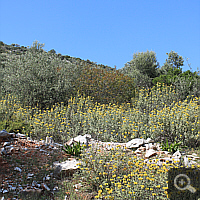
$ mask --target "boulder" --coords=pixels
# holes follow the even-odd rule
[[[78,137],[72,138],[66,143],[66,144],[70,146],[75,142],[78,143],[76,142],[80,142],[81,145],[85,144],[87,147],[91,138],[91,135],[89,134],[85,134],[84,136],[80,135],[76,136]]]
[[[157,153],[155,150],[151,149],[149,150],[147,150],[145,156],[145,158],[149,158],[158,154]]]
[[[136,138],[137,139],[132,139],[132,140],[126,143],[126,147],[130,149],[138,148],[139,147],[144,144],[145,140],[144,139]]]
[[[5,141],[10,141],[10,137],[13,135],[9,133],[4,129],[1,131],[0,132],[0,142]]]
[[[73,158],[71,159],[67,159],[69,160],[59,163],[60,162],[55,162],[53,163],[54,167],[54,175],[56,176],[58,176],[62,173],[60,172],[64,172],[65,175],[69,176],[73,174],[79,167],[79,164],[82,162],[75,160],[77,159]]]

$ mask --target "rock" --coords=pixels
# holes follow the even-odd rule
[[[165,155],[169,155],[169,152],[165,151],[158,151],[157,154],[158,155],[160,156]]]
[[[193,153],[192,156],[197,156],[197,154],[195,153]]]
[[[133,153],[136,154],[141,154],[142,152],[139,148]]]
[[[4,128],[1,132],[0,130],[0,138],[6,138],[10,136],[10,135]]]
[[[7,150],[6,152],[5,148],[1,148],[1,154],[3,155],[7,155]]]
[[[184,156],[183,158],[183,162],[185,167],[189,167],[190,169],[191,165],[191,161],[190,163],[187,156]]]
[[[8,146],[4,147],[7,153],[7,154],[11,154],[15,152],[15,150],[13,146]]]
[[[161,151],[161,148],[160,143],[156,143],[157,150],[160,151]]]
[[[151,146],[150,149],[157,150],[157,146],[155,144]]]
[[[88,146],[88,144],[91,138],[91,135],[90,134],[86,134],[83,136],[79,135],[73,139],[75,140],[73,141],[80,142],[80,144],[86,144],[84,145]]]
[[[181,157],[181,153],[178,151],[176,151],[172,156],[173,158],[177,158],[180,159]]]
[[[144,144],[144,139],[135,138],[137,139],[132,139],[132,140],[126,143],[126,147],[130,149],[135,148],[137,148]]]
[[[12,143],[10,142],[4,142],[3,147],[8,146]]]
[[[80,183],[79,183],[72,186],[76,189],[80,189],[83,185]]]
[[[63,145],[58,143],[53,143],[54,149],[55,150],[61,150],[63,147]]]
[[[21,172],[22,171],[19,167],[15,167],[14,170]]]
[[[50,188],[44,183],[41,184],[42,189],[49,191],[50,191]]]
[[[145,159],[144,163],[150,164],[154,163],[160,166],[166,163],[180,162],[180,160],[184,159],[184,164],[187,168],[193,164],[196,165],[197,163],[193,161],[200,158],[195,154],[189,155],[184,155],[177,151],[172,155],[166,151],[162,151],[159,143],[155,143],[149,138],[145,139],[136,138],[126,143],[110,142],[103,142],[94,140],[89,134],[82,136],[80,135],[76,137],[69,140],[66,144],[71,145],[74,143],[80,142],[81,146],[83,144],[93,147],[87,151],[100,149],[100,151],[112,151],[113,149],[120,148],[123,150],[128,151],[128,156],[134,156],[131,154],[135,154],[138,157]],[[35,146],[33,147],[42,153],[40,154],[53,154],[55,150],[60,152],[64,146],[62,144],[54,143],[51,137],[46,137],[46,140],[38,141],[34,140],[34,141],[30,138],[26,139],[25,135],[21,134],[8,133],[3,129],[0,133],[0,139],[5,143],[0,143],[1,147],[1,154],[5,155],[15,153],[20,150],[22,153],[30,149],[28,145]],[[47,175],[43,178],[43,183],[39,184],[35,181],[32,181],[31,185],[23,190],[26,192],[35,192],[45,190],[50,191],[50,189],[47,185],[47,183],[51,182],[51,177],[55,174],[54,179],[57,175],[59,179],[61,174],[67,176],[71,176],[74,172],[78,170],[80,161],[78,161],[74,158],[69,158],[68,160],[63,162],[59,163],[59,161],[53,163],[54,167],[54,173]],[[0,192],[15,190],[14,185],[12,187],[11,185],[7,188],[0,188]],[[27,179],[31,180],[34,176],[34,174],[27,174]],[[23,170],[18,167],[15,167],[14,170],[20,172]],[[80,185],[78,184],[74,186],[77,191]],[[153,158],[151,162],[149,158],[152,158],[153,156],[157,156],[157,159]],[[23,189],[20,184],[18,188]],[[57,189],[53,188],[52,192]],[[192,158],[190,162],[188,158]],[[15,140],[18,142],[15,144]]]
[[[148,138],[145,140],[144,141],[145,144],[151,143],[155,142],[150,138]]]
[[[54,143],[52,138],[47,136],[46,139],[46,144],[53,144]]]
[[[164,164],[168,163],[172,163],[172,159],[168,157],[163,157],[165,158],[161,158],[158,160],[162,163],[166,163]]]
[[[17,138],[22,139],[26,139],[26,135],[19,133],[17,133],[16,136]]]
[[[0,143],[4,141],[10,141],[10,139],[13,135],[9,133],[4,129],[1,131],[0,132]]]
[[[56,176],[60,174],[61,172],[65,172],[65,174],[70,175],[71,175],[79,168],[79,164],[82,162],[76,160],[76,159],[73,158],[73,159],[65,161],[60,163],[59,162],[55,162],[53,163],[55,170],[54,168],[54,173]]]
[[[193,153],[192,155],[187,155],[187,157],[192,159],[193,160],[200,159],[200,157],[197,156],[197,154]],[[196,156],[195,156],[195,155],[196,155]]]
[[[147,144],[144,145],[149,145],[147,146],[148,150],[151,149],[153,149],[153,144],[151,143]]]
[[[27,178],[28,179],[29,179],[33,178],[34,174],[28,173]]]
[[[145,158],[149,158],[158,154],[157,153],[155,150],[151,149],[147,151],[146,150]]]
[[[26,188],[20,191],[20,193],[24,195],[33,194],[31,195],[36,194],[41,194],[42,190],[43,189],[36,188],[30,189],[32,188],[28,189],[30,188]]]
[[[32,142],[33,140],[29,137],[27,137],[27,141]]]

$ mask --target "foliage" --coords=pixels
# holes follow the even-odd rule
[[[166,75],[161,75],[152,80],[154,84],[161,83],[167,84],[168,86],[172,85],[174,86],[176,91],[179,95],[179,99],[182,100],[186,99],[187,96],[200,96],[200,76],[198,76],[197,72],[192,73],[190,70],[188,70],[184,72],[183,73],[181,69],[173,69],[171,68],[167,73]]]
[[[31,105],[33,107],[38,105],[41,109],[49,107],[58,102],[66,102],[68,96],[68,98],[75,93],[74,89],[74,81],[79,72],[78,66],[73,66],[65,60],[56,59],[58,58],[54,54],[50,54],[41,49],[41,45],[34,43],[33,47],[29,48],[25,53],[21,55],[11,55],[5,54],[10,57],[5,62],[6,67],[3,70],[3,89],[4,93],[11,93],[16,96],[18,96],[21,102],[27,105]]]
[[[0,102],[0,130],[6,129],[5,130],[8,132],[12,132],[17,133],[19,132],[25,134],[29,134],[31,131],[31,126],[29,121],[27,119],[29,115],[30,118],[30,113],[27,112],[27,109],[22,109],[22,104],[18,101],[13,96],[9,95],[1,99]],[[23,110],[26,113],[22,114]]]
[[[62,150],[66,152],[66,153],[77,157],[80,156],[80,155],[84,149],[84,145],[83,147],[80,143],[80,140],[79,142],[75,143],[77,144],[73,143],[72,146],[66,144],[65,146],[64,144],[64,149]]]
[[[25,122],[21,119],[10,119],[12,120],[8,120],[0,121],[0,130],[1,130],[5,129],[7,132],[12,133],[18,133],[27,134],[31,131],[31,127],[30,124],[29,124]]]
[[[115,148],[112,148],[109,152],[103,151],[99,148],[90,147],[83,155],[81,160],[82,162],[79,167],[81,171],[75,175],[75,179],[79,180],[82,176],[82,184],[88,185],[87,190],[88,192],[97,191],[96,199],[154,199],[155,195],[157,199],[166,199],[167,195],[166,188],[167,190],[167,172],[170,167],[178,167],[178,164],[168,165],[157,166],[154,164],[145,164],[143,159],[133,156],[127,155],[119,145]]]
[[[176,142],[169,144],[167,138],[166,139],[166,143],[164,142],[162,142],[161,147],[162,145],[162,150],[165,151],[167,151],[171,153],[175,153],[176,151],[181,150],[181,146],[182,142],[181,141],[177,143],[178,142]],[[186,147],[187,146],[183,147],[186,148]]]
[[[134,84],[133,79],[122,74],[117,71],[115,72],[110,72],[104,69],[95,68],[91,68],[86,66],[82,71],[81,75],[80,76],[77,80],[76,90],[80,90],[78,91],[82,94],[84,94],[87,96],[91,96],[95,99],[92,101],[104,104],[115,103],[115,104],[120,103],[118,104],[130,102],[132,100],[130,99],[134,97],[135,88]]]
[[[15,116],[20,116],[26,122],[31,124],[32,129],[29,134],[34,139],[44,138],[47,136],[52,136],[55,142],[62,142],[83,134],[91,134],[92,138],[109,142],[127,142],[134,138],[142,137],[147,138],[149,137],[153,139],[157,142],[163,141],[167,138],[170,143],[182,141],[184,146],[195,147],[200,144],[199,127],[199,98],[195,97],[181,101],[179,101],[179,97],[173,87],[157,85],[158,86],[148,91],[148,90],[141,89],[137,95],[137,99],[133,99],[132,108],[129,103],[122,105],[111,104],[107,105],[93,102],[91,97],[84,97],[78,94],[76,97],[69,99],[67,107],[63,103],[54,105],[53,107],[42,111],[37,108],[32,108],[28,107],[22,108],[17,104],[10,100],[2,100],[0,106],[5,112],[8,107],[8,112]],[[13,102],[14,104],[8,103]]]
[[[151,85],[151,79],[157,77],[158,71],[157,72],[159,64],[157,61],[156,55],[155,52],[151,51],[146,51],[148,52],[136,53],[133,55],[133,59],[124,66],[120,71],[121,72],[124,74],[134,78],[135,80],[136,86],[141,87],[150,87]]]
[[[97,65],[90,61],[86,61],[68,56],[63,56],[54,52],[45,52],[37,42],[30,48],[22,48],[15,44],[8,46],[1,43],[1,54],[3,62],[0,69],[3,76],[2,90],[6,93],[0,98],[0,128],[9,131],[19,131],[27,134],[34,139],[43,139],[47,136],[52,136],[55,142],[63,143],[80,134],[91,134],[92,138],[107,142],[126,142],[134,138],[151,138],[156,142],[165,141],[163,148],[173,152],[185,145],[192,148],[200,146],[200,129],[199,116],[200,112],[199,83],[199,75],[189,71],[185,73],[180,70],[181,59],[175,56],[175,61],[170,54],[168,63],[169,68],[169,85],[158,83],[151,88],[151,79],[159,75],[159,70],[152,70],[152,75],[148,69],[156,65],[152,65],[148,68],[142,67],[147,65],[135,65],[133,70],[127,69],[117,71],[105,66]],[[167,199],[167,172],[170,167],[180,167],[180,164],[158,166],[154,164],[145,164],[143,159],[128,155],[117,147],[108,152],[103,152],[99,149],[89,148],[85,153],[79,143],[71,147],[66,146],[65,151],[77,156],[82,151],[82,164],[77,175],[84,185],[88,185],[88,191],[96,192],[96,198],[117,199],[145,198],[150,199]],[[38,98],[32,91],[31,84],[41,92],[45,99]],[[145,57],[144,53],[134,57],[135,61],[141,64]],[[9,91],[21,97],[21,101],[12,95],[8,95]],[[150,57],[147,63],[151,62],[156,57]],[[32,107],[28,106],[28,101],[31,103]],[[147,88],[141,88],[142,84]],[[144,78],[144,82],[139,81]],[[22,71],[26,69],[27,73]],[[138,83],[135,87],[134,83]],[[30,98],[31,94],[34,98]]]
[[[183,57],[178,55],[179,54],[173,51],[169,52],[171,53],[165,53],[168,55],[168,59],[167,57],[166,61],[162,67],[160,71],[161,71],[161,74],[166,74],[168,73],[168,69],[169,71],[172,67],[173,70],[177,69],[181,69],[181,68],[183,65],[184,61]]]
[[[168,86],[172,85],[174,86],[177,93],[179,93],[179,99],[182,100],[186,99],[187,96],[191,96],[193,95],[199,97],[200,95],[200,77],[197,72],[192,72],[189,70],[183,72],[181,67],[182,67],[184,62],[183,58],[173,51],[169,52],[171,53],[167,53],[168,57],[168,58],[164,64],[159,71],[160,75],[152,80],[152,82],[155,86],[158,83],[163,83],[168,85]]]
[[[167,72],[165,74],[161,74],[160,76],[153,79],[152,82],[155,84],[160,83],[164,83],[168,85],[171,85],[175,80],[178,76],[179,75],[182,73],[182,69],[173,68],[169,68]]]

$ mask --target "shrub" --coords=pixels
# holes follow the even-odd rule
[[[77,90],[79,90],[81,94],[86,94],[84,95],[94,97],[93,101],[96,102],[103,104],[110,104],[108,103],[115,104],[113,103],[118,104],[126,103],[131,101],[131,98],[133,98],[135,94],[135,87],[133,79],[118,72],[119,71],[113,72],[109,72],[103,69],[93,68],[88,67],[86,66],[82,71],[81,75],[80,76],[77,80],[76,85]]]
[[[74,84],[75,78],[79,73],[79,67],[72,65],[68,61],[59,59],[56,54],[48,53],[41,49],[37,49],[36,47],[32,47],[27,50],[24,54],[20,55],[10,54],[12,55],[6,54],[7,59],[5,59],[4,64],[5,66],[2,70],[3,77],[2,90],[5,94],[12,94],[18,97],[21,102],[26,105],[37,106],[42,109],[49,107],[58,102],[67,102],[71,95],[75,93],[74,88]]]

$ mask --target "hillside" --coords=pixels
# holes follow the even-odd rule
[[[114,68],[100,64],[98,64],[89,60],[84,60],[79,58],[73,57],[66,55],[56,54],[56,53],[54,49],[53,49],[48,52],[51,52],[57,55],[58,58],[62,60],[66,60],[73,64],[86,66],[95,67],[107,70],[108,71],[113,71],[116,69]],[[1,59],[3,59],[5,53],[8,54],[13,54],[20,55],[25,53],[29,47],[21,46],[18,44],[13,44],[9,45],[4,43],[1,41],[0,42],[0,49]]]

